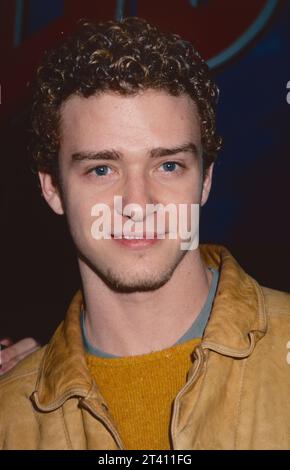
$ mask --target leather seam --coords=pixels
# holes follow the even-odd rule
[[[249,358],[245,358],[243,362],[241,374],[241,376],[239,388],[239,396],[237,406],[237,415],[235,429],[234,446],[234,450],[237,450],[238,440],[239,424],[240,426],[241,411],[242,395],[244,388],[244,381],[246,365]]]
[[[33,400],[35,403],[38,409],[42,411],[49,412],[54,411],[60,407],[64,404],[66,400],[72,397],[77,397],[79,396],[83,398],[87,396],[87,392],[86,392],[82,389],[72,389],[62,395],[61,396],[60,398],[56,400],[52,403],[47,405],[42,405],[39,401],[37,397],[38,393],[38,391],[33,392],[32,397],[33,395]]]
[[[199,369],[200,370],[196,369],[196,375],[193,382],[190,385],[186,391],[186,393],[196,384],[197,380],[201,378],[201,375],[203,375],[197,399],[196,398],[196,403],[198,403],[200,395],[201,395],[205,380],[205,378],[207,370],[208,362],[208,358],[204,358],[204,352],[201,352],[202,356],[202,364],[198,365]],[[188,424],[184,424],[184,425],[179,431],[179,433],[183,432],[183,431],[187,425]],[[180,400],[178,403],[178,413],[179,414],[180,410]],[[175,435],[171,437],[175,438],[174,439],[176,442],[177,436],[177,434],[173,434]],[[194,415],[195,409],[193,409],[193,413],[191,415],[191,419],[193,415]],[[178,416],[178,419],[176,416],[176,422],[178,421],[179,415]]]
[[[265,297],[264,299],[264,294],[260,285],[253,279],[254,283],[255,290],[257,294],[258,302],[258,313],[259,327],[259,331],[261,331],[265,334],[267,332],[268,322],[268,308],[266,308]]]
[[[24,372],[18,375],[14,375],[10,377],[6,377],[2,376],[3,378],[0,377],[0,388],[7,384],[12,383],[12,382],[29,376],[36,375],[37,375],[39,370],[38,368],[36,369],[28,372]]]
[[[59,408],[59,410],[61,414],[61,416],[63,427],[66,440],[68,449],[74,450],[73,449],[72,443],[71,441],[68,430],[66,424],[64,413],[63,406]]]

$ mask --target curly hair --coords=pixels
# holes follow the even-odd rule
[[[57,184],[58,178],[59,129],[61,106],[67,98],[74,94],[87,97],[100,92],[111,91],[126,95],[134,94],[147,89],[165,90],[172,95],[187,93],[195,102],[199,112],[203,150],[203,166],[204,172],[215,159],[221,146],[221,139],[216,133],[215,112],[218,96],[218,88],[210,77],[208,67],[191,43],[174,34],[164,33],[141,18],[130,17],[119,21],[111,21],[96,23],[82,21],[78,30],[61,45],[47,53],[37,72],[32,107],[32,148],[33,170],[50,173]]]

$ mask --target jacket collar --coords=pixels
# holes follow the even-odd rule
[[[200,251],[205,263],[209,266],[220,269],[220,277],[215,297],[212,308],[210,319],[204,333],[202,344],[203,349],[209,349],[214,350],[222,354],[234,357],[245,357],[249,355],[254,348],[257,341],[263,337],[266,332],[267,326],[267,320],[263,295],[262,290],[258,283],[250,276],[245,272],[226,248],[222,246],[214,245],[200,245]]]
[[[43,411],[51,411],[61,406],[66,400],[72,396],[76,396],[90,399],[94,397],[98,401],[102,403],[102,399],[88,370],[86,363],[85,354],[80,327],[80,313],[83,301],[81,290],[74,295],[69,307],[64,321],[60,324],[46,348],[38,376],[35,391],[31,397],[37,408]]]
[[[214,350],[221,354],[237,357],[245,357],[251,353],[256,343],[266,332],[266,317],[263,296],[261,289],[257,282],[243,271],[227,249],[222,246],[214,245],[200,245],[200,252],[206,265],[220,269],[220,277],[209,321],[201,344],[201,348]],[[50,411],[59,407],[71,396],[77,396],[98,403],[101,407],[106,405],[95,383],[91,377],[86,364],[85,354],[80,327],[80,316],[83,300],[81,291],[78,291],[73,298],[64,321],[60,325],[46,348],[38,377],[35,391],[31,397],[38,409],[45,411]]]

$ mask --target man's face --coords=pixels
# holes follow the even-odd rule
[[[56,193],[50,198],[46,189],[50,187],[49,175],[40,175],[44,194],[52,208],[59,213],[65,211],[73,240],[78,251],[81,267],[89,267],[113,288],[123,291],[151,290],[159,287],[168,281],[183,258],[193,252],[181,251],[180,238],[168,239],[169,225],[165,223],[163,239],[155,239],[145,243],[141,241],[126,241],[114,238],[97,240],[93,238],[91,230],[94,219],[91,214],[92,207],[99,203],[106,204],[111,210],[112,234],[114,230],[114,196],[121,196],[123,208],[128,204],[138,204],[143,210],[143,216],[132,220],[143,221],[145,234],[146,204],[188,204],[204,204],[208,196],[211,180],[210,170],[203,184],[201,161],[202,151],[199,118],[196,106],[187,95],[173,96],[163,91],[148,90],[133,96],[122,96],[111,92],[85,98],[74,95],[64,103],[61,114],[61,136],[59,160],[62,198]],[[123,212],[121,216],[122,224],[126,223],[131,215]],[[156,225],[156,213],[148,211],[147,216],[153,218]]]

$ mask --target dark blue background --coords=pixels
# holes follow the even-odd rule
[[[215,166],[215,175],[211,194],[203,213],[201,228],[201,236],[203,240],[221,243],[232,249],[241,264],[254,276],[267,285],[290,291],[290,278],[288,271],[290,260],[290,225],[289,221],[290,209],[290,106],[286,100],[287,91],[286,86],[290,78],[290,3],[288,0],[277,12],[267,29],[239,56],[214,73],[221,92],[218,113],[218,128],[224,139],[224,147]]]

